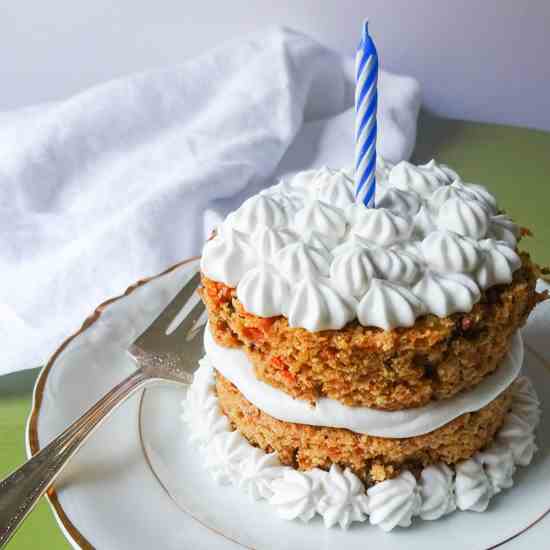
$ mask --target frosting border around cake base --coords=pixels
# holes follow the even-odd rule
[[[183,404],[182,420],[188,425],[191,441],[199,445],[204,453],[205,466],[217,483],[237,486],[256,500],[267,499],[282,519],[307,521],[320,514],[326,527],[338,525],[345,529],[353,522],[369,521],[388,532],[397,526],[408,527],[416,516],[426,520],[435,520],[456,510],[485,511],[492,497],[513,484],[513,475],[517,466],[528,466],[536,449],[534,431],[540,417],[539,400],[528,378],[521,377],[514,383],[512,405],[495,439],[489,446],[472,457],[450,467],[443,463],[428,466],[416,477],[408,470],[404,470],[396,477],[376,484],[366,489],[360,479],[349,469],[342,469],[334,463],[328,472],[317,468],[303,472],[281,465],[276,453],[267,453],[252,445],[237,430],[233,431],[230,422],[221,410],[216,393],[215,372],[209,361],[204,358]]]

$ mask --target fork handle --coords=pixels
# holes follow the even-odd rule
[[[0,482],[0,548],[4,547],[39,499],[47,490],[69,461],[77,452],[93,431],[109,416],[112,411],[146,383],[149,378],[146,373],[138,369],[105,395],[85,413],[45,447],[37,453],[17,470]]]

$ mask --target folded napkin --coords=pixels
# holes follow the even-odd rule
[[[75,330],[99,302],[119,293],[138,278],[151,275],[188,256],[198,254],[206,235],[225,213],[284,173],[322,165],[351,167],[353,159],[353,60],[336,54],[301,34],[281,29],[273,29],[224,46],[176,67],[130,76],[96,86],[66,100],[0,114],[0,259],[2,272],[0,290],[0,374],[42,364],[65,337]],[[419,87],[414,79],[381,72],[379,84],[379,152],[392,161],[408,158],[413,148],[420,100]]]

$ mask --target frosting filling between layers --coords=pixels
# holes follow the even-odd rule
[[[248,401],[269,415],[281,421],[318,426],[349,429],[353,432],[388,438],[402,438],[413,437],[428,433],[448,423],[461,415],[481,409],[492,401],[512,384],[519,374],[523,362],[524,350],[521,334],[517,332],[513,337],[510,351],[496,371],[485,379],[473,389],[445,400],[436,401],[422,407],[400,411],[385,411],[362,407],[349,407],[334,399],[324,398],[318,399],[315,406],[305,401],[295,399],[283,392],[257,379],[254,374],[251,362],[242,350],[222,347],[215,342],[209,328],[204,337],[205,351],[214,368],[235,385]]]

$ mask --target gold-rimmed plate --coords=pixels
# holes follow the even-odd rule
[[[497,548],[545,548],[550,537],[550,459],[550,424],[550,372],[545,365],[545,331],[537,315],[526,331],[527,355],[526,368],[543,400],[543,420],[538,435],[540,450],[532,466],[518,471],[514,488],[496,497],[485,514],[458,513],[437,522],[417,522],[416,526],[386,534],[366,524],[361,524],[347,532],[326,529],[318,521],[308,524],[288,523],[278,519],[266,503],[252,503],[235,488],[216,486],[201,467],[199,454],[188,445],[184,428],[179,419],[183,389],[171,387],[154,388],[128,402],[109,423],[94,435],[50,493],[49,498],[61,527],[74,548],[115,548],[119,550],[205,548],[218,549],[250,547],[263,548],[398,548],[431,550],[444,546],[446,550]],[[61,347],[40,375],[35,390],[34,407],[28,423],[28,452],[34,452],[82,412],[134,366],[123,349],[170,300],[197,265],[197,260],[188,260],[153,278],[133,285],[123,296],[103,303],[84,324],[82,329]]]

